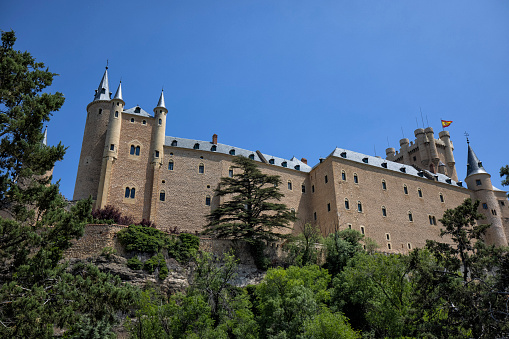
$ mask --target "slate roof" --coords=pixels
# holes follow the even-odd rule
[[[153,117],[139,106],[137,106],[123,111],[123,112],[127,113],[141,116],[146,117]]]
[[[192,149],[196,149],[194,145],[199,145],[198,150],[233,155],[241,155],[245,157],[252,157],[255,161],[264,162],[260,157],[257,151],[252,151],[232,146],[219,143],[215,144],[209,141],[204,141],[192,139],[188,139],[169,136],[166,136],[165,142],[165,146],[171,146],[179,148]],[[289,169],[298,170],[302,172],[310,172],[312,168],[295,157],[289,160],[287,159],[276,157],[266,154],[261,153],[265,159],[267,164],[271,164],[280,167],[285,167]],[[214,151],[212,146],[216,146]],[[284,166],[285,162],[287,166]],[[176,146],[174,143],[175,140]]]
[[[419,170],[412,166],[390,161],[382,158],[371,156],[356,152],[340,148],[336,148],[329,156],[340,158],[363,164],[380,168],[384,168],[391,171],[402,173],[416,177],[425,178],[436,181],[462,187],[462,182],[456,182],[444,174],[436,173],[432,173],[426,170]]]
[[[94,101],[101,100],[110,100],[111,94],[109,91],[109,85],[107,67],[106,69],[97,90],[96,91],[94,97]]]
[[[486,174],[487,173],[483,167],[481,161],[480,161],[471,147],[469,143],[468,146],[468,154],[467,173],[467,177],[474,174],[484,173]]]

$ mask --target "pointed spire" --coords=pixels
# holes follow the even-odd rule
[[[484,173],[488,174],[487,173],[483,167],[481,162],[476,155],[467,140],[468,146],[468,156],[467,173],[467,177],[474,174]]]
[[[99,100],[110,100],[109,84],[108,79],[108,68],[106,65],[106,69],[94,97],[94,101]]]
[[[47,146],[47,127],[46,125],[43,135],[44,133],[42,144],[46,146]]]
[[[122,95],[121,80],[119,84],[119,85],[115,94],[114,99],[118,99],[123,100]]]
[[[164,94],[164,90],[162,90],[161,93],[157,106],[158,107],[167,108],[165,107]]]

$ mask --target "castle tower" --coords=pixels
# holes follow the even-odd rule
[[[444,130],[444,131],[439,132],[439,136],[440,140],[444,143],[445,147],[445,159],[446,161],[444,165],[446,166],[446,174],[451,178],[456,181],[458,181],[457,172],[456,173],[454,154],[453,156],[453,151],[454,149],[451,141],[450,140],[450,136],[449,132]]]
[[[108,127],[106,134],[103,152],[103,156],[101,170],[101,174],[99,184],[96,204],[96,208],[102,208],[107,205],[108,192],[113,164],[118,157],[118,153],[121,127],[121,117],[125,104],[122,97],[122,92],[121,81],[115,95],[111,102]]]
[[[73,200],[87,199],[90,195],[95,201],[97,198],[100,178],[101,176],[101,168],[107,128],[111,107],[108,77],[108,66],[106,69],[95,93],[93,101],[87,105],[87,114],[78,170],[73,198]]]
[[[154,109],[154,124],[153,129],[151,151],[152,149],[152,159],[153,175],[152,188],[150,212],[150,221],[156,222],[155,218],[157,214],[157,203],[159,195],[160,176],[160,172],[164,159],[164,150],[163,150],[165,138],[166,120],[166,116],[168,112],[167,108],[165,107],[164,92],[162,91],[156,107]]]
[[[468,142],[468,153],[467,176],[465,180],[468,188],[473,191],[473,198],[474,198],[480,201],[480,212],[487,218],[480,222],[491,224],[491,227],[486,231],[485,239],[488,244],[493,244],[497,246],[507,246],[507,240],[502,223],[501,217],[502,213],[497,199],[494,193],[490,177],[492,177],[485,170]]]

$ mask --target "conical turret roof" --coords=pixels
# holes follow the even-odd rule
[[[119,85],[115,94],[114,99],[118,99],[123,100],[122,94],[121,81],[120,81]]]
[[[43,134],[43,139],[42,143],[43,145],[47,146],[47,125],[46,127]]]
[[[106,69],[94,97],[94,101],[101,100],[110,100],[109,84],[108,79],[108,67],[106,67]]]
[[[165,105],[164,96],[164,92],[162,89],[161,93],[157,106],[158,107],[166,108]]]
[[[474,174],[484,173],[488,174],[487,173],[483,167],[481,161],[480,161],[471,147],[469,143],[468,146],[468,154],[467,173],[467,177]]]

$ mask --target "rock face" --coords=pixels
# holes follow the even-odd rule
[[[158,279],[158,269],[151,274],[143,270],[133,270],[128,267],[126,258],[115,254],[101,255],[84,259],[72,259],[69,261],[71,265],[80,262],[93,263],[102,271],[119,276],[122,281],[139,287],[152,286],[168,296],[177,292],[184,292],[189,285],[195,268],[195,264],[191,262],[186,265],[182,265],[172,258],[165,258],[167,267],[169,271],[168,275],[164,280]],[[244,287],[248,285],[260,283],[266,273],[257,269],[252,265],[240,264],[237,269],[237,275],[232,284],[238,287]]]

